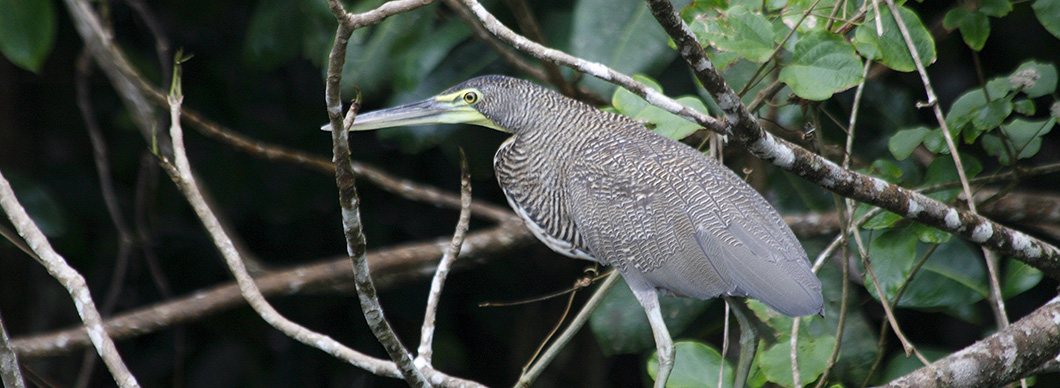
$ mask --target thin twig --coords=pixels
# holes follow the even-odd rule
[[[9,337],[4,326],[2,318],[0,318],[0,380],[5,388],[25,388],[25,384],[22,375],[17,355],[12,349]]]
[[[440,261],[434,275],[428,296],[427,305],[422,325],[420,342],[415,361],[420,368],[432,365],[432,357],[433,353],[432,344],[434,335],[436,314],[443,286],[452,264],[458,256],[467,233],[470,219],[470,206],[472,201],[470,175],[466,158],[461,148],[461,210],[453,236],[448,247]]]
[[[880,297],[884,311],[891,328],[903,346],[906,356],[914,354],[926,365],[931,364],[905,336],[899,325],[894,315],[893,310],[887,301],[884,293],[874,272],[871,268],[871,260],[867,255],[863,257],[864,266],[867,272],[877,293]]]
[[[418,388],[431,386],[421,369],[414,364],[412,357],[395,333],[386,318],[378,298],[365,255],[366,247],[359,207],[360,202],[356,188],[348,141],[348,130],[354,119],[359,101],[351,104],[348,116],[343,120],[340,96],[342,69],[345,63],[346,51],[352,31],[363,24],[342,22],[353,17],[344,10],[337,0],[328,0],[329,6],[339,23],[328,61],[325,103],[332,127],[333,161],[336,168],[335,177],[342,217],[343,230],[349,255],[353,265],[355,286],[363,315],[372,332],[394,362],[409,385]],[[376,10],[381,10],[399,1],[384,4]],[[417,8],[411,2],[405,11]]]
[[[97,352],[103,359],[118,386],[124,388],[140,387],[135,378],[130,372],[120,356],[112,339],[104,330],[101,317],[96,307],[84,278],[59,255],[51,246],[44,234],[29,216],[16,197],[9,183],[0,172],[0,205],[18,232],[37,255],[36,259],[44,266],[51,276],[60,282],[70,295],[87,332]]]
[[[725,364],[724,360],[728,350],[730,339],[730,307],[728,303],[725,303],[724,311],[723,330],[723,339],[721,355],[723,361],[719,367],[717,387],[723,387],[724,377],[724,369]]]
[[[592,312],[599,304],[607,293],[617,282],[621,275],[617,271],[613,271],[602,283],[567,327],[546,350],[542,356],[524,373],[520,377],[515,386],[517,388],[528,388],[544,369],[555,357],[559,352],[570,340],[574,335],[588,320]]]
[[[789,342],[789,353],[793,385],[795,387],[802,387],[802,384],[798,360],[798,337],[799,327],[801,323],[801,317],[795,317],[793,321],[793,325],[791,330]]]

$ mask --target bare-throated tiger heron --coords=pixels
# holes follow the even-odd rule
[[[657,291],[703,299],[724,295],[753,297],[789,317],[822,313],[823,305],[820,282],[811,271],[806,254],[788,226],[766,200],[730,170],[695,149],[655,133],[627,117],[600,110],[523,80],[500,76],[483,76],[466,81],[426,100],[357,116],[352,131],[421,124],[450,123],[474,124],[513,134],[495,154],[494,165],[499,184],[511,205],[538,239],[560,254],[613,266],[620,272],[647,313],[656,340],[660,365],[656,386],[663,386],[673,365],[674,347],[659,310]]]

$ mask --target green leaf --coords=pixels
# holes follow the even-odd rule
[[[872,163],[870,167],[870,173],[874,176],[881,178],[891,183],[898,183],[903,174],[902,170],[894,163],[886,159],[878,159]]]
[[[1013,102],[1013,110],[1018,113],[1026,116],[1030,116],[1034,115],[1036,111],[1036,107],[1033,101],[1028,99],[1021,99]]]
[[[888,8],[880,6],[880,20],[883,27],[883,36],[877,36],[875,17],[867,19],[855,31],[854,45],[863,56],[879,62],[890,68],[898,71],[907,72],[917,70],[905,42],[901,35],[896,22]],[[915,47],[924,66],[928,66],[935,61],[936,57],[935,45],[933,39],[916,14],[907,8],[900,7],[899,12],[908,29]]]
[[[980,301],[989,295],[989,291],[985,264],[977,247],[962,240],[954,239],[940,245],[924,265],[913,281],[906,290],[898,306],[904,307],[928,309],[971,304]],[[926,247],[921,247],[918,251],[918,255],[926,251]]]
[[[694,26],[711,45],[720,51],[735,52],[753,62],[763,62],[769,58],[774,49],[774,33],[772,23],[759,13],[751,12],[741,6],[733,6],[722,14],[699,20]]]
[[[790,86],[794,93],[803,98],[813,100],[825,100],[835,93],[849,88],[863,81],[861,74],[862,64],[853,47],[842,36],[821,30],[817,30],[801,37],[796,45],[791,64],[784,67],[779,74],[779,79]]]
[[[962,23],[960,27],[961,34],[965,44],[975,51],[981,51],[990,33],[990,24],[987,15],[981,12],[976,12],[970,14]]]
[[[948,242],[953,236],[949,233],[924,224],[916,223],[911,226],[921,242],[932,244],[942,244]]]
[[[936,157],[929,166],[924,179],[923,186],[959,181],[959,176],[955,167],[952,156]],[[970,179],[974,177],[983,170],[980,162],[972,156],[964,154],[960,154],[961,162],[964,167],[966,177]],[[948,202],[956,198],[961,190],[960,186],[952,189],[942,190],[927,194],[930,197],[943,202]]]
[[[900,286],[911,270],[916,260],[916,252],[918,239],[910,228],[900,227],[891,229],[871,239],[869,246],[869,253],[873,271],[887,300],[891,300]],[[865,287],[875,299],[880,299],[871,280],[870,275],[866,274]]]
[[[0,53],[18,67],[37,73],[53,47],[56,30],[55,16],[52,1],[32,0],[0,0]]]
[[[958,29],[971,14],[971,11],[963,7],[957,6],[946,13],[943,20],[943,25],[946,29],[951,30]]]
[[[670,39],[641,1],[634,0],[579,0],[575,4],[569,44],[572,55],[603,64],[625,74],[645,73],[652,74],[660,71],[674,59],[677,53],[665,44]],[[613,92],[617,86],[592,77],[586,77],[580,84],[599,95],[607,95]],[[673,5],[680,10],[688,1],[680,1]],[[590,35],[595,39],[583,39]]]
[[[636,116],[642,111],[651,105],[647,101],[624,88],[617,88],[612,96],[612,105],[622,114],[632,118]],[[644,84],[648,87],[657,91],[662,92],[661,86],[652,78],[638,74],[634,74],[633,79]]]
[[[967,305],[984,299],[988,294],[986,271],[981,256],[973,246],[963,240],[952,239],[937,248],[923,265],[904,291],[898,305],[902,307],[925,309],[946,309],[951,307]],[[888,301],[893,299],[897,291],[910,275],[914,264],[929,250],[926,244],[917,244],[918,237],[908,228],[895,228],[874,240],[871,245],[872,266]],[[866,280],[866,287],[874,298],[879,299],[874,286]]]
[[[923,143],[925,147],[931,152],[935,154],[949,154],[949,150],[947,146],[941,128],[934,128],[924,138]]]
[[[1021,64],[1007,79],[1010,83],[1023,87],[1019,90],[1025,94],[1030,98],[1035,98],[1051,94],[1056,91],[1058,78],[1057,67],[1051,63],[1044,63],[1033,61],[1029,61]]]
[[[680,140],[703,127],[671,113],[661,108],[648,104],[645,100],[623,88],[617,88],[612,97],[612,104],[620,113],[640,122],[645,122],[647,126],[657,133],[675,140]],[[709,113],[702,100],[696,97],[684,96],[676,99],[677,101],[703,113]],[[651,78],[641,75],[634,75],[634,79],[657,91],[662,92],[662,88]]]
[[[655,347],[654,338],[646,314],[628,286],[623,280],[612,289],[593,313],[589,322],[591,330],[604,353],[608,355],[638,353]],[[666,324],[672,335],[678,335],[696,318],[704,312],[711,302],[693,298],[662,296],[659,301]]]
[[[921,126],[913,128],[901,130],[891,137],[888,143],[888,147],[893,156],[898,160],[903,160],[910,156],[914,149],[922,143],[925,137],[931,130],[926,127]]]
[[[727,0],[694,0],[683,8],[679,13],[682,20],[689,24],[693,24],[697,19],[714,14],[720,10],[726,9],[729,5]]]
[[[1002,295],[1003,299],[1008,299],[1018,295],[1036,286],[1043,278],[1043,274],[1040,270],[1013,259],[1006,259],[1001,281]]]
[[[729,36],[721,47],[740,54],[750,61],[760,63],[769,59],[770,55],[774,50],[773,35],[774,37],[773,25],[760,13],[749,12],[741,8],[734,8],[726,12],[728,25],[732,30],[733,35]]]
[[[825,369],[828,360],[835,345],[835,340],[834,336],[812,337],[805,337],[800,334],[797,344],[797,355],[801,382],[805,384],[815,381]],[[784,387],[793,387],[790,336],[781,336],[776,343],[763,351],[761,347],[764,342],[760,343],[760,353],[757,359],[757,363],[768,380]]]
[[[951,133],[955,135],[961,133],[963,127],[971,122],[975,112],[985,106],[987,101],[982,88],[977,88],[968,91],[961,95],[951,106],[945,116],[945,120],[950,129]]]
[[[698,124],[687,120],[655,106],[648,106],[633,118],[638,121],[646,121],[654,126],[653,131],[664,136],[675,140],[679,140],[688,136],[702,127]],[[703,113],[708,113],[707,108],[699,98],[690,96],[684,96],[676,99],[679,102]]]
[[[1011,11],[1013,7],[1010,0],[981,0],[978,11],[987,15],[998,18],[1005,16]]]
[[[1057,121],[1056,116],[1041,120],[1034,120],[1016,119],[1001,128],[1000,135],[1005,137],[1008,142],[1008,150],[999,135],[991,134],[984,137],[982,143],[985,150],[991,155],[998,157],[1000,164],[1009,165],[1013,163],[1009,150],[1020,159],[1032,158],[1040,150],[1043,136],[1051,131]]]
[[[1056,17],[1060,14],[1060,0],[1036,0],[1032,5],[1035,14],[1042,26],[1055,37],[1060,38],[1060,18]]]
[[[887,229],[892,227],[899,221],[904,218],[892,212],[884,211],[868,220],[860,228],[867,230]],[[861,203],[858,206],[855,211],[855,218],[859,218],[869,211],[873,206]]]
[[[694,341],[679,341],[674,344],[676,356],[673,368],[666,385],[667,388],[711,388],[718,387],[719,369],[723,369],[722,387],[731,387],[734,374],[733,367],[721,356],[719,352],[709,345]],[[647,362],[647,370],[652,379],[656,378],[658,371],[657,353],[653,355]]]
[[[1012,103],[1007,99],[999,98],[988,103],[976,112],[972,119],[972,125],[980,132],[987,131],[997,127],[1012,113]]]
[[[430,39],[420,39],[415,41],[410,49],[405,51],[395,62],[394,75],[394,84],[400,89],[412,89],[421,82],[423,78],[428,76],[453,50],[456,46],[467,39],[471,34],[470,30],[459,20],[450,20],[430,32]]]

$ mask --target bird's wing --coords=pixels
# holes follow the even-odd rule
[[[616,266],[631,283],[655,287],[681,295],[704,298],[720,295],[748,295],[787,315],[804,315],[819,312],[823,305],[819,282],[810,270],[805,253],[782,220],[763,198],[725,167],[682,145],[664,142],[609,143],[577,160],[569,178],[569,211],[589,248],[598,259]]]

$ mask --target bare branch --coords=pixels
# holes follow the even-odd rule
[[[354,29],[370,23],[377,23],[386,17],[385,13],[376,19],[363,19],[358,22],[349,21],[354,15],[346,14],[337,0],[328,0],[329,5],[339,23],[327,66],[326,105],[332,129],[333,161],[336,168],[335,177],[342,217],[343,229],[347,244],[348,253],[352,262],[356,289],[363,314],[372,332],[397,366],[405,380],[413,387],[431,387],[421,369],[415,365],[410,354],[401,342],[386,319],[375,289],[365,255],[366,245],[360,218],[359,199],[356,188],[348,141],[348,126],[352,124],[357,111],[359,102],[354,101],[344,125],[340,97],[341,77],[349,39]],[[393,1],[365,14],[399,6],[400,1]],[[414,3],[405,11],[416,8]]]
[[[2,318],[0,318],[0,380],[6,388],[25,388],[25,384],[21,372],[17,355],[12,349],[9,337],[4,326]]]
[[[1055,322],[1060,315],[1060,297],[1057,297],[1011,325],[976,343],[937,361],[890,382],[886,387],[996,387],[1019,379],[1060,353],[1060,326]]]
[[[470,174],[466,159],[461,151],[461,195],[462,207],[454,233],[449,245],[439,263],[432,281],[422,326],[420,344],[417,351],[418,355],[416,359],[417,365],[421,367],[431,365],[433,352],[432,345],[435,327],[435,320],[442,289],[446,278],[453,263],[460,252],[469,226],[470,216],[470,206],[472,201],[471,192]]]
[[[9,183],[0,172],[0,206],[8,216],[17,231],[36,254],[36,259],[44,266],[51,276],[58,280],[69,293],[84,324],[83,328],[87,333],[98,354],[102,357],[118,386],[125,388],[140,387],[135,378],[129,371],[118,352],[112,339],[104,330],[101,317],[96,307],[84,278],[53,249],[45,236],[29,216],[16,197]]]
[[[148,144],[156,145],[163,155],[169,155],[171,151],[167,138],[155,136],[156,122],[156,113],[151,104],[139,89],[139,85],[146,83],[133,69],[133,67],[113,42],[111,34],[105,31],[98,17],[92,10],[88,2],[83,0],[64,0],[76,28],[96,63],[110,80],[124,104],[130,110],[133,119]]]

